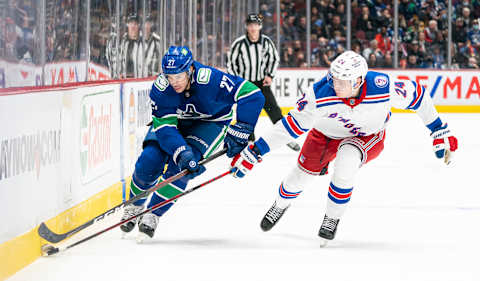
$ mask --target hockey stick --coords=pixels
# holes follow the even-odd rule
[[[194,191],[225,176],[231,174],[233,170],[229,170],[211,179],[181,193],[165,201],[159,203],[147,209],[136,215],[115,224],[91,235],[70,245],[63,247],[55,247],[50,244],[44,244],[41,248],[43,256],[48,256],[53,255],[59,252],[62,252],[68,249],[76,246],[106,232],[127,222],[145,214],[152,211],[157,209],[173,201]]]
[[[55,233],[48,228],[44,222],[41,223],[38,229],[38,233],[40,237],[51,243],[58,243],[86,228],[96,222],[101,220],[107,216],[112,214],[119,210],[123,207],[138,200],[163,187],[170,183],[179,179],[186,175],[189,171],[186,169],[148,189],[124,202],[108,210],[92,219],[77,227],[65,233],[61,234]],[[211,161],[221,156],[226,153],[226,147],[218,152],[212,155],[208,158],[199,161],[200,165],[206,164]]]

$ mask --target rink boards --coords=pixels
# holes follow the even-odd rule
[[[150,117],[150,108],[148,95],[152,79],[141,80],[74,84],[64,87],[25,89],[0,93],[0,122],[2,126],[0,137],[0,213],[5,214],[5,227],[0,228],[0,260],[8,262],[0,264],[0,280],[4,279],[30,263],[40,256],[40,245],[43,243],[36,233],[39,223],[45,221],[52,230],[58,233],[65,232],[121,202],[125,197],[128,178],[133,170],[135,161],[141,150],[141,145]],[[461,72],[445,71],[391,71],[391,75],[400,79],[414,79],[426,87],[428,93],[433,97],[440,112],[480,112],[480,90],[478,72],[466,71]],[[280,70],[271,87],[279,103],[286,112],[299,97],[302,90],[325,74],[325,70],[296,70]]]

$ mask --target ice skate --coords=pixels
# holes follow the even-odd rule
[[[127,205],[124,210],[124,213],[121,219],[122,221],[137,215],[142,212],[144,206]],[[132,231],[135,226],[138,219],[138,217],[136,218],[131,220],[121,225],[120,228],[122,231],[123,235]]]
[[[153,238],[158,222],[159,217],[156,215],[152,213],[148,213],[144,215],[143,215],[139,223],[139,232],[137,238],[137,243],[141,243],[147,239]]]
[[[325,215],[321,226],[318,234],[321,238],[320,247],[325,247],[328,243],[328,241],[333,240],[335,236],[337,228],[339,221],[339,219],[335,219],[331,218],[326,215]]]
[[[301,148],[300,145],[295,142],[292,141],[292,142],[287,143],[287,146],[293,150],[296,151],[300,151]]]
[[[263,218],[260,225],[262,230],[265,231],[269,231],[277,222],[283,215],[290,205],[286,206],[288,207],[282,208],[278,207],[276,201],[272,206],[267,212]]]

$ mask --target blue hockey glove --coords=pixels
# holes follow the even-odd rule
[[[192,179],[201,174],[207,169],[202,165],[198,165],[198,163],[195,159],[194,154],[192,150],[189,146],[183,146],[176,150],[180,150],[175,160],[175,156],[174,159],[177,164],[181,170],[187,169],[189,172],[185,177],[189,179]]]
[[[445,164],[450,164],[453,158],[454,151],[456,151],[458,147],[458,142],[456,137],[452,135],[446,123],[436,128],[432,131],[431,135],[433,139],[433,147],[436,157],[444,160]]]
[[[232,126],[231,124],[227,130],[227,133],[224,140],[224,145],[227,149],[227,157],[231,158],[237,154],[241,151],[247,146],[249,136],[254,132],[254,126],[246,123],[238,122]]]
[[[239,178],[243,177],[252,169],[254,165],[262,161],[260,153],[256,147],[252,144],[246,147],[238,154],[234,157],[231,163],[232,172],[234,177]]]

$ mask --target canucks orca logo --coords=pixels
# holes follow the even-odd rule
[[[186,104],[186,108],[187,109],[183,110],[179,108],[177,110],[177,114],[179,119],[205,119],[211,117],[211,115],[202,113],[198,111],[197,110],[194,104]]]

